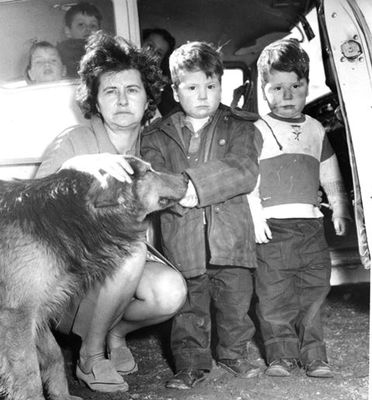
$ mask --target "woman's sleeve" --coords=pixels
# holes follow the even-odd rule
[[[35,175],[35,178],[41,178],[51,174],[57,172],[64,162],[76,155],[74,149],[73,145],[70,139],[70,135],[66,132],[62,132],[47,148],[43,155],[43,159]]]

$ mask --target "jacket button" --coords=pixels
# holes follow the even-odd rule
[[[226,144],[226,140],[224,139],[220,139],[218,143],[219,143],[220,146],[224,146]]]
[[[219,207],[215,207],[215,212],[218,214],[220,210],[220,208]]]

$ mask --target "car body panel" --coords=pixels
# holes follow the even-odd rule
[[[372,243],[372,207],[371,156],[370,145],[372,141],[370,133],[372,126],[372,40],[371,32],[372,22],[372,3],[367,0],[325,0],[323,6],[320,10],[321,25],[326,28],[328,47],[328,51],[332,57],[332,65],[335,71],[335,79],[348,142],[350,159],[354,186],[354,204],[356,228],[359,241],[359,250],[362,263],[366,268],[370,268],[370,250]]]

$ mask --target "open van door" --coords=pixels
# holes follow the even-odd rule
[[[323,56],[326,61],[326,66],[329,70],[327,76],[332,76],[334,80],[327,83],[337,91],[342,118],[346,133],[353,181],[353,204],[361,261],[365,268],[370,268],[371,260],[370,251],[372,244],[372,183],[371,176],[372,156],[371,152],[372,136],[372,37],[371,33],[372,21],[372,2],[368,0],[323,0],[319,6],[318,12],[320,29],[326,52]]]

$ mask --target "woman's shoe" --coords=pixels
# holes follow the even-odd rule
[[[109,353],[109,358],[118,373],[122,375],[126,375],[138,371],[138,366],[130,350],[125,344],[121,346],[116,348],[111,349]]]
[[[110,360],[106,359],[98,359],[92,366],[89,372],[83,371],[79,361],[76,368],[76,376],[81,384],[81,381],[91,389],[91,390],[96,391],[109,393],[128,390],[128,385],[122,377],[118,374]]]

